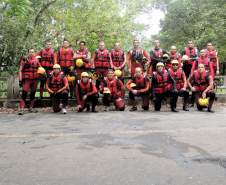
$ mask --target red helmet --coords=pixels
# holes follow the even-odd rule
[[[116,98],[115,104],[116,108],[120,110],[120,111],[124,111],[125,107],[125,102],[122,98],[118,98],[117,100]]]

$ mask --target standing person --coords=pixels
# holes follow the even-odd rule
[[[105,76],[106,76],[109,69],[113,68],[111,59],[110,54],[110,52],[106,49],[105,44],[102,40],[99,44],[98,48],[95,52],[92,57],[92,62],[95,69],[96,75],[97,73],[98,79],[96,81],[96,87],[99,89],[100,84]]]
[[[68,104],[68,82],[67,78],[63,75],[63,72],[61,72],[61,68],[59,64],[54,64],[53,69],[53,71],[47,79],[46,86],[46,88],[49,93],[52,100],[53,111],[56,112],[60,112],[58,111],[62,110],[63,115],[64,114],[68,113],[67,112],[66,108]],[[61,109],[60,104],[62,100],[62,109]]]
[[[129,99],[132,103],[132,109],[131,107],[130,111],[136,111],[137,109],[137,102],[135,98],[136,97],[141,97],[142,99],[142,109],[146,111],[149,110],[149,100],[150,90],[151,86],[150,81],[143,73],[142,68],[138,67],[135,69],[135,73],[133,77],[126,83],[126,87],[129,91]]]
[[[200,51],[200,54],[197,60],[197,61],[194,62],[192,66],[191,73],[191,74],[195,72],[194,71],[198,69],[199,64],[204,64],[205,70],[208,71],[211,76],[214,77],[214,71],[213,64],[207,56],[206,53],[206,52],[204,49]]]
[[[87,112],[90,111],[90,104],[92,104],[92,112],[97,112],[95,109],[95,108],[98,103],[98,92],[96,87],[94,83],[90,78],[88,73],[86,72],[82,72],[81,74],[81,78],[82,79],[78,80],[76,87],[76,95],[77,105],[78,112],[82,112],[85,108]]]
[[[176,109],[176,96],[177,96],[175,92],[177,91],[176,88],[176,84],[175,80],[171,77],[170,72],[165,69],[164,68],[164,64],[161,62],[160,62],[156,64],[157,71],[153,72],[152,80],[152,84],[153,98],[155,111],[160,111],[162,102],[162,100],[169,97],[170,99],[170,104],[172,113],[173,112],[178,112]]]
[[[188,41],[187,48],[186,46],[183,52],[182,51],[183,55],[187,55],[189,59],[188,62],[184,63],[186,62],[183,63],[183,70],[185,73],[187,79],[190,76],[193,63],[197,60],[198,56],[198,51],[196,47],[194,46],[193,41]]]
[[[195,95],[195,100],[198,110],[202,110],[204,108],[200,104],[199,102],[200,98],[204,99],[209,98],[209,103],[207,104],[208,112],[215,112],[212,110],[212,106],[214,102],[215,98],[215,94],[213,88],[213,78],[205,69],[205,68],[204,64],[199,64],[198,69],[199,70],[194,71],[194,73],[190,76],[188,80],[188,84],[190,88]]]
[[[168,70],[170,74],[170,75],[174,80],[176,83],[176,91],[174,91],[174,96],[172,97],[176,99],[173,100],[174,104],[174,108],[176,109],[177,105],[178,96],[183,97],[183,110],[185,111],[189,111],[187,104],[188,105],[189,92],[185,89],[187,89],[187,81],[186,76],[182,69],[180,68],[179,67],[179,61],[175,60],[174,60],[170,63],[172,63],[172,68]]]
[[[151,73],[154,71],[156,71],[156,64],[159,62],[163,62],[163,55],[167,54],[167,52],[160,47],[160,42],[159,40],[155,40],[154,43],[154,48],[150,50],[152,51],[150,51],[151,65],[149,71],[149,73],[153,74]]]
[[[52,44],[50,40],[47,40],[45,43],[45,48],[38,52],[37,54],[37,58],[39,58],[40,63],[43,68],[45,69],[46,73],[46,75],[41,76],[40,79],[40,97],[42,100],[43,96],[43,93],[44,91],[47,78],[49,76],[53,69],[52,68],[54,64],[55,63],[56,63],[54,56],[54,51],[52,47]]]
[[[124,85],[121,80],[114,76],[114,72],[113,70],[109,70],[107,76],[108,77],[105,77],[101,84],[100,91],[102,94],[103,92],[103,103],[107,111],[107,107],[109,107],[111,103],[114,103],[115,107],[115,109],[120,111],[124,111],[125,107],[124,96],[125,92]]]
[[[76,59],[75,64],[76,74],[79,79],[81,74],[83,72],[89,72],[91,69],[91,55],[89,51],[86,46],[86,42],[84,41],[80,41],[79,44],[79,49],[75,51],[74,55],[75,61]]]
[[[124,83],[124,70],[126,62],[126,57],[124,52],[121,48],[121,47],[120,43],[116,42],[114,46],[114,48],[111,52],[112,65],[114,70],[114,71],[119,70],[121,71],[121,76],[118,76],[120,80]]]
[[[219,75],[219,62],[218,53],[214,48],[211,42],[207,43],[206,55],[209,59],[210,62],[213,63],[214,75],[215,77],[215,75]]]
[[[136,39],[134,39],[133,44],[133,49],[128,52],[127,57],[128,68],[130,73],[131,77],[134,77],[135,71],[136,68],[138,67],[142,69],[142,71],[146,71],[146,66],[149,65],[150,61],[150,59],[148,53],[140,47],[140,42]]]
[[[26,57],[22,58],[20,62],[19,73],[19,83],[21,87],[22,85],[22,98],[19,104],[19,109],[18,113],[19,115],[23,115],[26,102],[26,98],[29,91],[30,91],[30,104],[29,111],[32,112],[37,112],[34,108],[34,104],[36,91],[37,87],[38,80],[38,76],[37,72],[39,67],[41,66],[39,61],[37,60],[34,49],[32,48],[31,47],[28,51],[28,57]]]
[[[181,57],[180,53],[177,52],[177,50],[176,46],[171,46],[169,54],[170,62],[169,61],[168,66],[165,65],[166,70],[168,68],[172,68],[172,62],[173,60],[177,60],[178,62],[178,67],[181,68]]]
[[[61,47],[57,53],[57,57],[56,61],[58,61],[58,63],[61,67],[61,69],[64,73],[65,76],[75,76],[74,67],[74,52],[72,48],[71,49],[70,44],[68,40],[64,39],[62,47]],[[74,89],[75,83],[76,82],[73,81],[69,82],[70,97],[73,97],[74,95]]]

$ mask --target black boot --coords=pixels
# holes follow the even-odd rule
[[[216,112],[214,111],[209,108],[208,107],[208,112],[212,113]]]
[[[175,109],[177,108],[171,108],[171,111],[173,112],[177,112],[179,111]]]
[[[86,111],[89,112],[90,110],[90,105],[88,103],[86,106]]]
[[[130,110],[131,111],[136,111],[137,110],[137,106],[133,106]]]
[[[187,106],[183,106],[183,110],[185,111],[189,111],[188,107]]]

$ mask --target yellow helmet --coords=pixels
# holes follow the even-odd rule
[[[161,62],[158,62],[156,65],[156,67],[162,66],[163,68],[164,66],[165,65]]]
[[[178,60],[173,60],[172,59],[171,64],[179,64]]]
[[[76,62],[76,66],[80,68],[81,67],[82,67],[84,63],[82,59],[77,59]]]
[[[114,74],[116,75],[114,76],[121,77],[122,75],[122,71],[118,69],[119,70],[115,70]]]
[[[44,68],[43,67],[39,67],[37,71],[37,74],[44,75],[46,72]]]
[[[82,72],[81,74],[81,78],[85,77],[89,77],[89,74],[86,72]]]
[[[105,87],[104,88],[103,93],[106,94],[110,94],[111,93],[109,88]]]
[[[130,86],[132,88],[136,87],[136,84],[135,83],[131,83]]]
[[[199,98],[198,100],[198,104],[203,107],[207,107],[209,103],[209,102],[208,98]]]
[[[91,73],[91,78],[94,80],[98,79],[98,74],[94,72],[95,73]]]
[[[67,76],[68,82],[71,82],[75,81],[75,77],[73,76]]]
[[[181,59],[183,61],[188,61],[189,59],[190,58],[186,55],[183,55]]]
[[[53,67],[53,69],[61,69],[61,66],[58,64],[54,64]]]

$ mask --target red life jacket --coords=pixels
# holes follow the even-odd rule
[[[174,53],[170,52],[170,57],[171,61],[174,60],[180,60],[180,54],[176,52],[177,53]]]
[[[88,54],[88,50],[86,49],[82,50],[77,50],[76,53],[78,55],[85,55],[86,57],[84,58],[87,58]],[[81,59],[83,59],[82,57]]]
[[[73,66],[74,62],[73,64],[73,52],[72,48],[69,48],[65,50],[64,48],[60,48],[58,55],[59,57],[59,63],[61,67],[68,67],[66,68]]]
[[[55,92],[59,90],[64,87],[65,83],[64,85],[64,75],[61,73],[57,74],[59,75],[55,75],[53,74],[51,75],[49,80],[49,84],[48,84],[51,90],[55,91]]]
[[[200,57],[199,57],[197,62],[196,63],[195,70],[199,69],[198,68],[199,63],[200,64],[204,64],[205,68],[206,71],[210,71],[210,63],[209,58],[205,57],[204,58]]]
[[[22,78],[25,79],[32,79],[30,80],[37,79],[38,77],[37,72],[38,66],[39,68],[39,64],[38,60],[34,57],[30,58],[30,57],[20,65],[22,65]]]
[[[196,50],[196,48],[189,49],[187,46],[185,49],[185,55],[186,55],[190,58],[192,58],[197,55]],[[189,59],[188,64],[192,64],[194,60],[190,60]]]
[[[108,78],[105,78],[103,84],[104,82],[104,87],[106,87],[110,89],[111,95],[111,96],[115,96],[119,94],[117,93],[121,91],[121,90],[119,82],[119,80],[114,78],[114,79],[110,81]]]
[[[85,57],[78,58],[76,59],[81,59],[85,62],[84,65],[85,68],[90,68],[90,65],[88,60],[85,59],[88,57],[89,53],[90,52],[86,49],[83,50],[78,50],[77,49],[76,54],[82,56],[80,55],[85,55]]]
[[[111,53],[112,62],[115,67],[120,67],[124,62],[124,52],[122,50],[116,51],[117,50],[112,50]]]
[[[194,86],[197,92],[198,91],[204,91],[209,85],[209,73],[205,71],[204,71],[202,75],[201,75],[199,70],[198,70],[194,72]]]
[[[92,81],[90,78],[86,84],[81,81],[83,80],[78,80],[77,85],[78,85],[79,93],[79,97],[81,97],[87,94],[88,93],[93,91],[93,86]]]
[[[211,51],[207,50],[206,51],[206,56],[209,58],[210,62],[213,62],[213,66],[216,67],[217,65],[217,54],[216,50]]]
[[[155,49],[152,49],[153,54],[155,58],[159,58],[159,59],[163,57],[163,50],[161,48],[157,49],[153,48]]]
[[[96,57],[94,61],[95,68],[108,68],[112,67],[110,65],[110,55],[108,50],[106,49],[105,48],[102,52],[100,49],[97,49],[95,53],[96,55]]]
[[[160,94],[161,94],[167,91],[168,90],[170,90],[172,86],[173,85],[169,83],[168,80],[168,75],[169,75],[167,71],[165,69],[164,71],[161,75],[159,72],[153,72],[153,76],[155,79],[157,83],[155,87],[154,88],[155,93]]]
[[[40,54],[41,58],[40,62],[42,67],[52,67],[54,63],[54,51],[52,48],[48,50],[46,49],[41,50]]]
[[[169,71],[171,76],[176,82],[176,86],[177,90],[179,90],[184,87],[183,74],[183,73],[182,69],[178,69],[175,73],[172,69],[170,70]]]
[[[143,74],[141,78],[135,77],[132,78],[132,83],[135,83],[136,84],[136,88],[134,89],[138,90],[143,89],[146,87],[146,78]]]
[[[172,68],[172,65],[170,60],[169,60],[165,62],[164,65],[165,69],[168,70]]]

